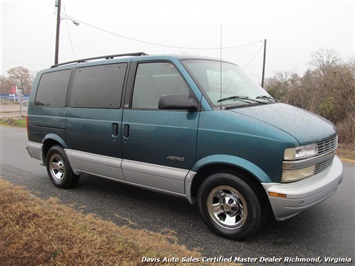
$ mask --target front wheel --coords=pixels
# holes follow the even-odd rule
[[[241,240],[251,236],[257,231],[264,221],[262,205],[256,193],[250,185],[244,181],[241,177],[227,173],[218,173],[210,176],[204,181],[200,187],[198,194],[198,205],[200,212],[203,217],[206,224],[216,233],[230,239]]]
[[[53,146],[48,152],[46,158],[46,165],[48,174],[50,179],[55,186],[62,188],[69,188],[75,186],[79,180],[79,176],[75,175],[73,172],[64,150],[59,146]]]

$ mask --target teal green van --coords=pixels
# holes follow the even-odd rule
[[[206,224],[216,233],[231,239],[242,240],[255,234],[270,213],[278,220],[285,220],[324,200],[333,194],[342,180],[343,165],[334,153],[337,147],[337,132],[333,124],[319,116],[298,108],[278,102],[263,89],[248,78],[238,66],[232,63],[205,58],[172,56],[150,56],[143,53],[132,53],[91,58],[55,65],[37,74],[31,92],[28,111],[28,138],[27,149],[31,157],[42,161],[53,184],[61,188],[70,188],[77,184],[81,175],[85,173],[159,192],[186,198],[192,204],[196,204]]]

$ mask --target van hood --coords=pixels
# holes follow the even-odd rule
[[[281,103],[276,103],[272,104],[268,104],[235,109],[230,109],[230,111],[261,121],[277,128],[291,135],[298,140],[299,144],[302,145],[313,143],[326,139],[336,134],[336,128],[331,122],[317,115],[302,109],[289,105]]]

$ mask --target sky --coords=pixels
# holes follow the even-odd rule
[[[280,71],[291,71],[301,75],[310,67],[311,54],[322,48],[337,51],[344,61],[348,61],[355,53],[355,0],[334,0],[330,1],[302,0],[219,0],[153,0],[149,1],[129,0],[62,0],[60,31],[59,62],[104,55],[143,51],[149,54],[182,54],[211,57],[233,62],[241,66],[252,78],[260,83],[262,73],[264,49],[264,40],[266,39],[266,55],[265,76],[270,77]],[[55,0],[0,0],[0,12],[1,16],[0,27],[0,75],[5,75],[10,68],[24,66],[33,73],[54,65],[56,24],[56,13]],[[79,26],[74,25],[73,20],[79,22]]]

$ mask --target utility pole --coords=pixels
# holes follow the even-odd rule
[[[58,64],[59,50],[59,44],[60,28],[60,24],[61,16],[60,18],[61,10],[61,0],[55,0],[55,5],[57,8],[57,16],[56,33],[55,50],[55,59],[54,64]]]
[[[264,39],[264,48],[263,63],[262,74],[261,87],[264,87],[265,70],[266,54],[266,49],[267,39]]]

